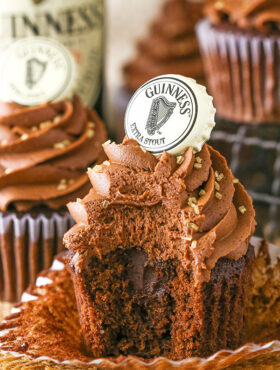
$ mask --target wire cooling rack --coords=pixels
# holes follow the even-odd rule
[[[280,126],[274,125],[254,125],[234,124],[217,119],[217,124],[213,132],[209,143],[226,157],[230,167],[235,175],[243,184],[249,192],[253,199],[256,211],[258,224],[257,233],[259,235],[263,234],[270,242],[280,245]]]

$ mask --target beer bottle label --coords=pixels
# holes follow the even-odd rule
[[[102,50],[104,15],[104,9],[103,0],[10,0],[0,2],[0,53],[8,47],[12,42],[21,38],[33,36],[43,36],[55,39],[61,42],[72,52],[79,67],[78,74],[77,92],[82,98],[85,104],[92,107],[96,102],[100,90],[101,78]]]

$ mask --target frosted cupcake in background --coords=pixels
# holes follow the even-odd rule
[[[280,177],[279,168],[280,152],[278,148],[278,144],[280,137],[280,77],[279,73],[280,9],[280,2],[271,0],[224,0],[216,1],[210,0],[206,3],[204,11],[206,18],[197,25],[197,33],[203,59],[208,87],[214,98],[214,102],[217,109],[217,124],[211,139],[211,144],[225,155],[232,170],[235,174],[244,184],[253,198],[257,213],[258,222],[263,228],[265,237],[272,243],[280,244],[279,218],[280,214]]]
[[[73,94],[73,86],[66,86],[72,77],[70,53],[61,45],[51,40],[36,39],[19,41],[15,49],[9,51],[10,63],[0,68],[2,94],[6,93],[10,101],[17,100],[28,101],[28,105],[32,99],[39,99],[48,94],[55,96],[61,87],[61,100],[28,106],[12,102],[0,102],[0,261],[1,265],[0,276],[0,294],[2,300],[16,301],[28,284],[33,283],[39,271],[50,266],[54,255],[63,249],[62,236],[73,222],[65,207],[69,201],[85,195],[89,189],[89,181],[85,173],[87,168],[93,164],[102,162],[104,157],[103,150],[101,145],[107,138],[104,126],[96,112],[85,107],[79,97]],[[14,58],[18,51],[26,50],[29,59],[18,61]],[[17,90],[8,90],[10,86],[16,86]],[[13,67],[18,63],[18,71]],[[25,67],[29,68],[25,75]],[[53,61],[51,55],[55,56]]]
[[[195,33],[195,26],[202,17],[203,0],[165,0],[158,18],[153,21],[150,27],[149,32],[143,39],[138,41],[136,56],[123,67],[123,71],[124,87],[118,96],[119,110],[121,118],[118,133],[118,137],[121,141],[124,135],[122,122],[124,112],[128,102],[135,91],[148,80],[159,75],[171,73],[178,74],[194,78],[202,84],[204,80],[204,73],[197,40]]]
[[[151,25],[149,34],[144,38],[138,42],[137,48],[138,54],[134,59],[125,65],[124,72],[125,85],[129,91],[133,92],[148,80],[159,75],[171,73],[179,74],[193,78],[202,83],[204,74],[197,41],[194,28],[196,24],[202,17],[202,1],[180,0],[167,0],[164,4],[158,18]]]
[[[237,122],[258,123],[280,123],[280,97],[279,93],[280,85],[279,65],[280,17],[280,2],[276,0],[208,0],[205,6],[206,19],[200,22],[197,28],[197,33],[201,48],[208,85],[215,102],[218,115],[222,118]]]

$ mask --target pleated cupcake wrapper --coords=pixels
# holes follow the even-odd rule
[[[29,284],[34,283],[38,272],[49,267],[51,265],[54,255],[58,253],[64,249],[62,239],[65,232],[75,223],[69,213],[65,212],[60,214],[56,212],[47,217],[43,213],[35,217],[28,214],[21,217],[14,213],[10,213],[6,215],[2,213],[0,215],[0,255],[1,259],[0,270],[0,286],[1,300],[12,302],[19,300],[23,291]]]
[[[26,355],[21,354],[17,344],[14,345],[9,342],[9,350],[0,350],[0,364],[6,369],[29,367],[60,369],[166,369],[218,370],[237,365],[243,368],[250,369],[263,369],[268,364],[273,368],[279,368],[280,364],[280,340],[274,340],[260,345],[253,343],[249,343],[236,350],[222,350],[214,354],[208,358],[189,358],[179,361],[173,361],[166,358],[160,357],[150,360],[145,360],[131,356],[120,358],[116,360],[105,358],[94,359],[88,358],[87,362],[83,361],[73,360],[72,351],[66,352],[64,361],[60,361],[47,355],[47,352],[43,346],[34,346],[35,351]],[[62,286],[61,277],[69,280],[69,275],[65,273],[65,266],[61,261],[55,260],[51,268],[40,277],[33,288],[23,295],[22,302],[27,302],[16,306],[11,313],[18,314],[24,311],[25,304],[29,305],[36,305],[37,295],[43,295],[44,304],[48,305],[47,296],[49,283],[49,290],[53,292],[58,280]],[[57,333],[62,331],[65,326],[65,338],[69,338],[69,324],[67,320],[72,317],[77,317],[72,312],[68,312],[65,316],[57,322],[57,330],[55,326],[53,331],[47,329],[50,343],[60,343],[57,338]],[[16,317],[12,316],[4,321],[4,326],[0,332],[0,347],[6,345],[7,337],[4,336],[11,330],[14,330],[13,323]],[[269,254],[271,258],[271,266],[273,267],[280,256],[280,248],[274,245],[269,245]],[[252,238],[251,243],[255,248],[257,252],[261,244],[262,240],[258,238]],[[59,307],[65,303],[65,297],[59,293],[57,305]],[[81,344],[73,346],[73,351],[80,351]],[[73,330],[77,331],[78,322],[76,323]],[[38,315],[38,310],[35,306],[34,310]],[[77,332],[73,332],[73,336],[77,337]],[[69,297],[69,292],[63,293]],[[52,306],[47,308],[52,312]],[[13,341],[17,342],[17,338],[14,338]],[[42,293],[42,287],[46,288]],[[81,356],[85,356],[81,351]]]
[[[214,102],[218,115],[223,118],[241,123],[243,122],[254,123],[280,123],[280,75],[279,71],[280,55],[280,37],[256,35],[249,34],[227,30],[218,29],[212,26],[208,20],[202,20],[197,27],[197,32],[209,87],[210,91],[214,98]]]

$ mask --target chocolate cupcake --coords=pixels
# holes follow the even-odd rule
[[[123,76],[124,82],[116,97],[117,101],[117,110],[119,117],[119,123],[115,133],[116,136],[121,142],[124,136],[123,127],[123,118],[126,107],[133,93],[143,84],[150,79],[159,75],[171,73],[178,74],[193,78],[200,82],[204,82],[204,72],[197,39],[195,33],[195,26],[202,17],[203,0],[166,0],[158,17],[151,25],[149,34],[137,43],[137,54],[135,58],[127,63],[123,68]]]
[[[280,123],[280,103],[279,92],[280,86],[279,63],[280,43],[280,1],[266,0],[209,0],[205,8],[206,19],[201,21],[197,28],[197,32],[206,72],[209,87],[214,99],[218,114],[221,118],[240,123]]]
[[[255,226],[254,211],[251,200],[241,184],[235,181],[223,157],[216,151],[205,144],[200,152],[195,155],[192,147],[188,147],[182,155],[177,157],[165,152],[157,157],[143,150],[134,139],[125,139],[121,145],[107,143],[103,146],[109,160],[89,171],[89,177],[93,187],[84,199],[69,205],[70,211],[77,223],[66,235],[64,239],[66,246],[70,251],[69,266],[74,284],[83,336],[88,350],[94,357],[104,356],[135,355],[146,358],[161,356],[177,360],[192,356],[207,356],[222,348],[236,348],[241,342],[245,325],[251,279],[251,271],[254,254],[249,242]]]
[[[65,208],[66,203],[79,197],[83,197],[89,190],[89,184],[85,169],[95,163],[103,162],[104,153],[101,145],[106,139],[106,132],[103,124],[95,112],[85,107],[78,96],[74,96],[73,100],[65,100],[55,103],[48,103],[33,107],[26,107],[11,103],[0,103],[0,241],[0,260],[1,264],[0,275],[1,300],[16,301],[28,284],[34,282],[37,274],[41,269],[49,267],[55,254],[63,249],[62,240],[63,235],[74,222]]]
[[[151,25],[150,32],[147,37],[139,41],[138,46],[138,54],[136,58],[127,64],[124,68],[124,73],[125,85],[132,93],[148,80],[159,75],[171,73],[191,77],[199,81],[203,81],[203,68],[200,56],[198,44],[195,33],[195,25],[202,16],[202,1],[182,0],[167,0],[164,4],[160,15]]]

